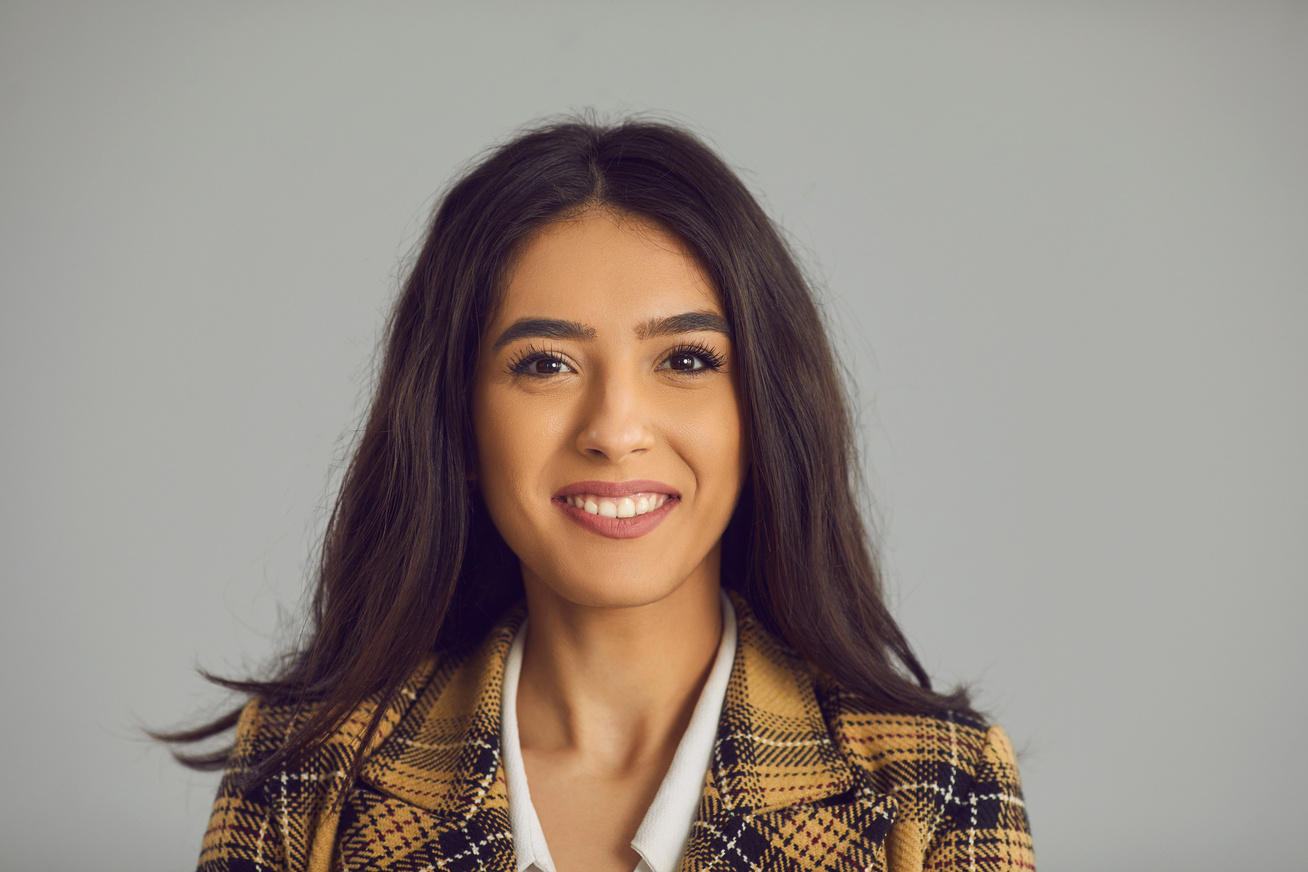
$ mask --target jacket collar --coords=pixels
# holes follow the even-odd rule
[[[487,804],[507,809],[507,793],[500,757],[500,703],[505,661],[512,641],[526,613],[521,604],[504,615],[472,653],[462,658],[443,659],[428,667],[429,679],[413,692],[406,711],[361,768],[360,778],[385,793],[442,816],[465,819]]]
[[[854,772],[834,743],[820,709],[812,675],[797,655],[768,635],[739,594],[731,593],[740,620],[737,652],[722,711],[711,774],[725,808],[760,813],[791,806],[814,803],[850,790],[855,784]]]
[[[854,788],[855,774],[835,745],[820,710],[812,677],[797,656],[767,634],[740,595],[730,592],[739,622],[737,650],[721,714],[711,775],[722,804],[729,809],[759,813],[819,801]],[[461,817],[500,780],[500,704],[505,658],[525,612],[520,605],[502,617],[475,652],[460,661],[437,667],[426,685],[417,691],[406,712],[362,768],[362,778],[384,792],[432,812]]]
[[[714,753],[682,869],[736,869],[789,860],[805,869],[815,857],[839,858],[860,868],[877,869],[884,860],[881,846],[896,809],[893,798],[877,796],[841,753],[823,715],[812,674],[795,653],[767,633],[739,594],[730,592],[738,620],[737,651],[722,710]],[[524,614],[521,605],[504,616],[470,656],[428,664],[426,682],[406,691],[408,706],[362,768],[361,779],[383,793],[446,819],[450,828],[492,832],[499,851],[509,850],[507,789],[500,754],[500,701],[505,659]]]

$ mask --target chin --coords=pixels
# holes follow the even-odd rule
[[[673,578],[667,577],[653,578],[611,570],[603,573],[590,573],[582,579],[571,573],[552,573],[548,576],[536,574],[535,584],[546,589],[552,596],[577,606],[591,608],[631,608],[649,605],[660,601],[671,595],[686,581],[688,577]]]

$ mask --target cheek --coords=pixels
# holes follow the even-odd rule
[[[522,422],[519,416],[509,414],[506,405],[482,392],[473,402],[473,428],[476,447],[476,486],[492,522],[511,549],[516,552],[523,546],[520,524],[522,519],[521,492],[530,458],[526,453],[531,444],[522,438]]]
[[[521,396],[507,397],[493,386],[477,393],[473,405],[473,427],[477,451],[478,477],[488,502],[501,502],[527,490],[537,483],[548,457],[556,450],[564,423],[560,410],[547,403],[524,402]]]
[[[713,479],[717,484],[714,489],[726,495],[721,489],[721,483],[740,478],[748,461],[740,410],[734,394],[723,394],[681,409],[677,416],[677,440],[699,479]]]

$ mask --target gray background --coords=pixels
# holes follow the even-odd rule
[[[1304,685],[1308,496],[1308,345],[1308,8],[1302,3],[951,3],[886,5],[745,3],[389,4],[4,3],[0,10],[0,415],[2,765],[0,864],[5,869],[179,869],[193,864],[217,779],[179,769],[137,729],[178,723],[225,700],[191,672],[196,663],[231,672],[260,662],[294,618],[308,558],[367,390],[380,325],[436,193],[462,162],[532,118],[573,109],[659,110],[701,130],[740,171],[809,262],[857,387],[867,467],[897,612],[931,670],[945,681],[968,678],[1017,744],[1042,869],[1304,869]]]

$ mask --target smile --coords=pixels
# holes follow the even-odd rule
[[[552,501],[573,521],[587,530],[607,538],[620,539],[638,538],[655,529],[680,503],[680,494],[669,486],[660,482],[642,480],[625,482],[586,481],[573,483],[557,492]]]
[[[609,518],[628,518],[645,514],[662,506],[669,498],[669,494],[649,493],[639,493],[615,499],[592,494],[582,494],[568,495],[563,498],[568,505],[581,509],[589,514]]]

